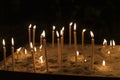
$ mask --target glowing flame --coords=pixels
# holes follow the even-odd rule
[[[112,40],[110,40],[110,46],[112,46]]]
[[[5,46],[5,40],[4,38],[2,42],[3,46]]]
[[[90,31],[91,38],[92,37],[94,37],[94,35],[92,31]]]
[[[57,30],[56,33],[57,37],[59,37],[59,32]]]
[[[105,38],[103,41],[103,45],[107,45],[107,40]]]
[[[105,64],[105,60],[103,60],[102,65],[103,66],[107,65]]]
[[[115,46],[115,41],[113,39],[113,46]]]
[[[29,30],[32,26],[32,25],[31,23],[29,26]]]
[[[53,30],[55,30],[55,26],[53,26]]]
[[[77,56],[79,56],[79,51],[76,52]]]
[[[63,30],[60,30],[60,34],[62,37],[63,33]]]
[[[74,23],[74,31],[76,31],[76,23]]]
[[[41,44],[39,48],[42,49],[42,45]]]
[[[82,32],[85,32],[86,30],[87,29],[83,29]]]
[[[34,25],[33,29],[36,29],[36,25]]]
[[[43,30],[42,35],[44,38],[45,36],[45,30]]]
[[[15,39],[11,38],[12,47],[14,44],[14,40]]]
[[[68,25],[72,26],[73,22],[69,22],[71,23]]]
[[[30,44],[30,48],[33,48],[33,45],[31,41]]]
[[[41,64],[45,63],[44,62],[43,59],[43,56],[40,56],[39,59]]]
[[[87,62],[86,58],[85,60],[84,58],[84,62]]]
[[[35,53],[37,50],[37,48],[35,46],[34,49]]]
[[[23,48],[21,47],[17,49],[17,52],[21,52],[19,51]]]
[[[107,52],[109,56],[110,52],[110,51]]]
[[[25,49],[25,54],[27,54],[27,49]]]
[[[62,27],[62,31],[64,31],[64,27]]]

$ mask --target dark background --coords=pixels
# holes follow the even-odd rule
[[[89,0],[88,1],[86,0],[80,1],[82,0],[38,0],[40,1],[34,0],[1,0],[0,3],[0,43],[1,41],[0,50],[1,55],[2,53],[2,40],[4,37],[6,41],[7,53],[8,55],[11,51],[11,47],[10,49],[11,43],[11,37],[14,37],[15,41],[15,48],[26,45],[28,42],[28,31],[27,33],[28,26],[30,23],[37,26],[36,33],[36,42],[39,42],[39,36],[44,28],[46,31],[47,38],[47,42],[51,42],[51,33],[52,25],[54,25],[58,28],[56,29],[59,30],[64,26],[65,26],[65,43],[68,43],[68,28],[69,22],[71,22],[72,21],[77,23],[77,32],[79,37],[78,38],[78,43],[81,43],[81,32],[84,27],[85,29],[86,27],[87,31],[85,34],[85,42],[90,44],[90,37],[89,32],[90,30],[94,31],[96,44],[102,44],[103,39],[106,38],[108,41],[109,43],[109,40],[114,39],[118,45],[119,43],[120,45],[120,32],[119,34],[120,30],[120,1],[118,0],[97,0],[93,1]]]

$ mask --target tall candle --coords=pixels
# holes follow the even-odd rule
[[[29,41],[29,45],[30,47],[31,37],[31,25],[32,27],[31,23],[28,28],[28,33]]]
[[[71,22],[69,25],[69,46],[71,49],[71,27],[73,23]]]
[[[2,44],[3,42],[3,52],[4,64],[4,70],[7,70],[6,59],[6,49],[5,44],[5,40],[4,38]]]
[[[55,26],[53,26],[52,33],[52,48],[54,48],[54,36]]]
[[[64,47],[64,27],[62,27],[61,33],[62,39],[63,37],[62,42],[62,50]]]
[[[42,37],[43,31],[40,36],[40,45],[42,45]]]
[[[83,29],[82,32],[82,49],[84,49],[84,33],[86,30],[87,29]]]
[[[60,40],[61,38],[60,42],[61,40],[61,49],[60,47],[61,50],[61,54],[63,51],[63,43],[64,45],[63,40],[63,32],[64,31],[60,30],[60,36],[61,34]]]
[[[94,35],[92,31],[90,31],[90,34],[92,38],[91,41],[92,49],[91,62],[91,68],[93,71],[94,67]]]
[[[33,44],[34,43],[30,42],[31,54],[32,54],[33,62],[33,66],[34,72],[36,72],[36,68],[35,61],[35,54],[33,46]]]
[[[62,65],[62,61],[61,63],[62,60],[61,57],[62,59],[61,55],[60,46],[59,34],[58,31],[56,31],[57,39],[58,52],[58,62],[60,69]]]
[[[48,66],[48,62],[47,53],[47,49],[45,36],[45,31],[43,29],[43,41],[45,53],[45,57],[46,63],[46,67],[47,73],[49,71]]]
[[[35,33],[36,25],[34,25],[33,30],[33,47],[35,44]]]
[[[12,54],[12,69],[14,72],[15,68],[15,62],[14,49],[14,40],[15,39],[11,38],[11,42],[12,44],[11,48]]]

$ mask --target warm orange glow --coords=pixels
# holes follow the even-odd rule
[[[39,59],[41,64],[45,63],[44,62],[43,59],[43,56],[40,56]]]
[[[2,42],[3,46],[5,46],[5,40],[4,38]]]
[[[86,30],[87,29],[83,29],[82,32],[85,32]]]
[[[14,46],[14,39],[12,37],[11,40],[12,46]]]
[[[84,58],[84,62],[87,62],[86,58],[85,60]]]
[[[27,54],[27,49],[25,49],[25,54]]]
[[[53,30],[55,30],[55,26],[53,26]]]
[[[34,25],[33,29],[36,29],[36,25]]]
[[[29,26],[29,30],[32,26],[32,25],[31,23]]]
[[[108,55],[110,55],[110,51],[108,51]]]
[[[59,32],[57,30],[56,33],[57,37],[59,37]]]
[[[33,45],[31,41],[30,44],[30,48],[33,48]]]
[[[94,37],[94,35],[92,31],[90,31],[91,38],[92,37]]]
[[[74,23],[74,31],[76,31],[76,23]]]
[[[102,66],[106,66],[105,61],[106,60],[103,60],[102,65]]]
[[[105,38],[103,41],[103,45],[107,45],[107,40]]]
[[[34,49],[35,53],[37,50],[37,48],[35,46]]]
[[[79,56],[79,51],[76,52],[77,56]]]
[[[45,36],[45,30],[43,30],[42,35],[44,38]]]
[[[23,48],[21,47],[17,49],[17,52],[21,52],[19,51]]]
[[[63,30],[60,30],[60,34],[62,37],[63,33]]]
[[[39,49],[40,47],[40,51],[42,49],[42,45],[40,45]]]
[[[68,25],[72,26],[73,22],[69,22],[71,23]]]
[[[64,31],[64,27],[62,27],[62,31]]]

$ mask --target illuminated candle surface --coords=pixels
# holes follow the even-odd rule
[[[71,27],[73,23],[71,22],[70,21],[69,28],[69,47],[71,47]]]
[[[102,66],[106,66],[105,61],[106,60],[103,60],[102,65]]]
[[[82,49],[84,49],[84,33],[86,30],[87,29],[83,29],[82,32]]]
[[[76,31],[76,23],[74,23],[74,44],[75,52],[77,49],[77,42]]]
[[[35,33],[36,25],[34,25],[33,28],[33,47],[35,44]]]
[[[107,40],[105,38],[103,41],[103,47],[104,45],[107,46]]]
[[[31,25],[32,27],[31,23],[28,27],[28,34],[29,40],[29,44],[30,46],[31,38]]]
[[[55,26],[53,26],[52,35],[52,48],[54,48],[54,34]]]

